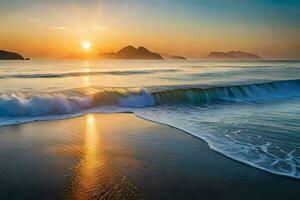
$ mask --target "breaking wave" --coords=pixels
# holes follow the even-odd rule
[[[189,88],[182,88],[151,93],[155,99],[157,104],[174,103],[212,103],[220,101],[232,101],[237,102],[250,101],[254,102],[259,101],[266,101],[275,99],[279,99],[292,97],[296,97],[300,95],[300,80],[287,80],[283,81],[278,81],[262,83],[245,85],[237,85],[221,87],[203,88],[197,88],[193,87]]]
[[[43,94],[28,94],[22,93],[0,94],[0,119],[6,117],[34,117],[50,115],[72,114],[84,110],[94,108],[101,106],[116,106],[126,108],[138,108],[152,106],[156,106],[168,104],[186,104],[190,103],[195,104],[206,104],[220,102],[253,102],[268,101],[285,98],[291,98],[300,96],[300,80],[289,80],[285,81],[280,81],[247,85],[205,88],[199,88],[190,86],[185,88],[184,86],[173,88],[164,87],[163,90],[157,89],[151,92],[146,89],[140,88],[86,88],[78,90]]]

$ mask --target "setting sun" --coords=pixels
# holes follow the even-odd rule
[[[91,48],[91,43],[87,41],[84,42],[83,41],[81,45],[83,49],[87,50]]]

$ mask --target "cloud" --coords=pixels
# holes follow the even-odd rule
[[[71,29],[69,27],[65,26],[52,26],[52,28],[62,30],[66,30]]]

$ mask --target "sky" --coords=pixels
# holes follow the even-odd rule
[[[192,58],[200,58],[206,55],[211,51],[223,51],[240,50],[255,53],[267,58],[300,59],[300,0],[151,0],[50,0],[0,0],[0,49],[15,51],[32,58],[58,58],[71,53],[83,51],[80,44],[84,41],[91,41],[93,52],[109,52],[116,51],[126,45],[143,46],[155,52],[186,56]]]

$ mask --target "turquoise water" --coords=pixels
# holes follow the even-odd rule
[[[140,117],[179,128],[206,141],[210,148],[228,157],[261,169],[278,174],[300,179],[300,61],[220,62],[216,62],[192,60],[192,61],[43,61],[0,61],[0,126],[10,125],[38,120],[50,120],[68,118],[91,112],[133,112]]]

